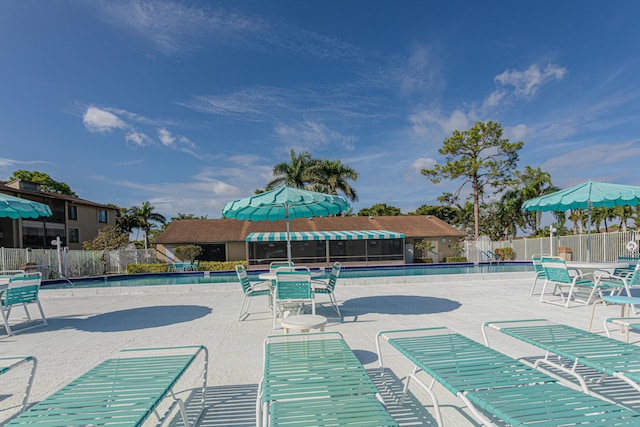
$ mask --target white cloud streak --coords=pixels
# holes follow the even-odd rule
[[[92,133],[109,133],[115,130],[123,131],[124,135],[125,141],[136,146],[142,146],[151,145],[155,142],[147,133],[139,130],[135,127],[141,127],[151,128],[159,123],[158,121],[149,119],[134,113],[123,110],[111,108],[100,108],[92,105],[87,108],[83,115],[83,123],[86,129]],[[175,135],[164,126],[155,130],[162,145],[169,148],[177,148],[178,143],[185,147],[192,148],[196,146],[187,137],[180,135]],[[126,117],[128,121],[126,121],[121,117]],[[135,126],[130,122],[135,122]]]
[[[562,80],[568,72],[566,67],[562,67],[554,64],[548,64],[541,69],[538,64],[533,64],[523,70],[506,70],[494,77],[494,81],[497,83],[498,87],[485,98],[482,107],[483,111],[492,109],[506,103],[521,99],[528,100],[535,96],[542,86],[551,82]]]
[[[285,144],[299,150],[310,150],[313,148],[324,147],[336,142],[342,145],[344,149],[351,150],[355,149],[356,137],[341,134],[341,133],[331,129],[323,123],[312,121],[304,121],[291,126],[282,124],[275,126],[275,133]]]
[[[272,22],[257,16],[249,16],[238,11],[222,8],[198,7],[175,1],[161,0],[150,1],[146,0],[106,0],[98,2],[100,17],[110,24],[134,33],[151,43],[155,49],[167,56],[182,56],[201,49],[212,43],[261,51],[280,49],[292,52],[299,55],[334,60],[360,61],[370,54],[357,47],[334,38],[303,29],[285,22],[276,21]]]

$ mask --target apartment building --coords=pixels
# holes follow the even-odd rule
[[[6,194],[43,203],[49,206],[52,212],[52,216],[44,218],[30,219],[20,219],[0,218],[0,247],[13,248],[54,248],[52,241],[59,237],[63,245],[72,249],[82,249],[82,242],[94,239],[102,228],[108,225],[115,225],[116,213],[116,208],[76,197],[45,191],[40,188],[40,184],[22,180],[16,180],[9,182],[0,182],[0,193]]]

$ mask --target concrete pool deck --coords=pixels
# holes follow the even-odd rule
[[[34,355],[39,363],[29,402],[34,404],[123,348],[203,344],[209,349],[208,402],[211,406],[200,425],[207,426],[255,426],[255,396],[262,369],[262,342],[267,335],[283,333],[282,329],[272,330],[266,298],[253,298],[250,309],[251,314],[243,323],[236,320],[242,297],[240,285],[227,283],[218,285],[182,285],[133,288],[100,288],[69,290],[42,290],[42,303],[50,325],[8,337],[3,329],[0,333],[0,356]],[[378,366],[374,336],[379,330],[443,326],[482,342],[481,324],[486,321],[543,318],[585,329],[588,325],[591,307],[566,308],[538,302],[538,297],[528,297],[534,273],[521,273],[517,275],[481,275],[403,277],[393,283],[377,283],[369,279],[340,281],[335,292],[344,318],[337,318],[326,296],[318,296],[317,312],[330,320],[325,331],[339,331],[374,379]],[[432,408],[420,390],[412,388],[412,396],[403,408],[386,396],[390,412],[401,426],[435,426]],[[0,376],[0,424],[16,412],[20,379],[29,373],[24,369]],[[447,426],[477,426],[461,402],[439,386],[437,390]],[[640,395],[612,379],[595,387],[597,392],[640,411]],[[541,351],[512,339],[492,334],[493,347],[513,357],[533,358],[542,355]],[[385,364],[396,378],[387,394],[401,389],[400,379],[411,370],[409,363],[387,347],[385,351]],[[596,309],[595,332],[603,333],[602,320],[619,314],[619,306],[607,306]],[[624,340],[624,334],[615,330],[614,337]],[[631,341],[637,343],[640,336],[632,332]]]

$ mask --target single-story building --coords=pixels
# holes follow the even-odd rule
[[[435,216],[377,216],[373,217],[349,216],[345,217],[322,217],[307,219],[297,219],[290,221],[291,251],[293,260],[299,263],[329,265],[335,261],[351,264],[388,263],[412,263],[421,258],[430,258],[435,262],[444,261],[446,257],[457,255],[457,245],[466,235]],[[250,265],[268,265],[271,261],[287,260],[286,221],[263,221],[255,222],[230,219],[192,219],[173,221],[155,240],[159,260],[172,261],[176,259],[174,251],[177,246],[192,244],[200,245],[204,251],[198,259],[208,261],[230,261],[247,260]],[[422,241],[430,242],[431,250],[417,250],[415,244]]]

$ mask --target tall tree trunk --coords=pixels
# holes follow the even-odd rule
[[[474,228],[475,240],[479,240],[479,201],[478,182],[477,177],[474,177],[473,185],[474,197]]]

